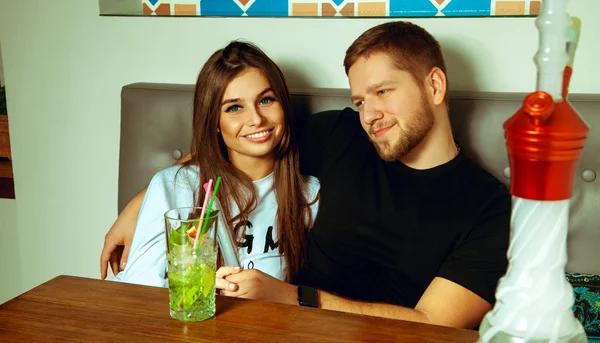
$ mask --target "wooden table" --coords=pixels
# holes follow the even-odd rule
[[[0,342],[183,342],[354,342],[475,342],[479,336],[476,331],[462,330],[309,308],[217,296],[217,317],[202,322],[186,323],[171,319],[168,310],[168,290],[158,288],[67,276],[59,276],[0,306]]]

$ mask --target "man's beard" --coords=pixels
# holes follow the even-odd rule
[[[425,99],[422,99],[421,107],[406,123],[406,128],[398,127],[400,129],[399,138],[393,145],[389,140],[374,141],[369,134],[369,138],[374,145],[380,157],[386,161],[395,161],[399,160],[419,145],[429,132],[433,126],[434,122],[434,118],[433,111]],[[390,125],[385,124],[381,127],[386,127]]]

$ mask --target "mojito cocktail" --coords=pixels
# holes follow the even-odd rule
[[[165,214],[167,241],[167,252],[169,291],[170,314],[173,318],[184,321],[201,321],[213,317],[215,313],[215,291],[217,247],[215,235],[218,211],[211,212],[206,225],[200,219],[201,208],[197,207],[172,209]]]

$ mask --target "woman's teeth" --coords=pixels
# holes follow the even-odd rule
[[[254,139],[265,137],[269,134],[269,131],[262,131],[264,132],[254,133],[256,134],[251,134],[245,137],[249,138]]]

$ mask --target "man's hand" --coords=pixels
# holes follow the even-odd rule
[[[116,275],[125,268],[131,244],[135,230],[138,215],[145,195],[146,189],[135,196],[127,205],[105,236],[104,244],[100,259],[101,278],[105,279],[107,275],[108,264],[110,264],[113,274]]]
[[[132,237],[118,237],[114,230],[116,222],[105,237],[103,249],[101,255],[101,278],[106,279],[108,272],[108,265],[109,263],[114,276],[116,275],[125,268],[130,245],[131,245]]]
[[[223,276],[227,283],[222,287],[221,294],[228,296],[288,304],[297,305],[297,287],[275,278],[258,270],[252,269],[232,273],[227,275],[218,272],[216,273]],[[229,283],[237,285],[237,289],[232,291]]]

